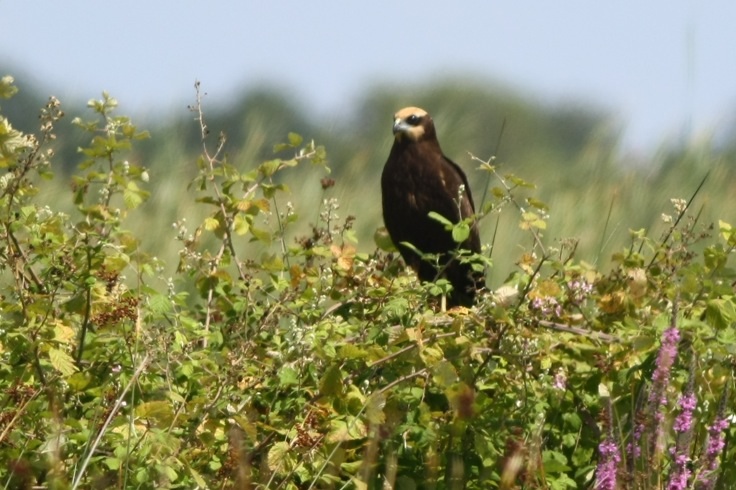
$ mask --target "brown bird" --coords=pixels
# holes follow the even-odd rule
[[[381,176],[383,216],[387,231],[407,264],[414,269],[422,281],[433,281],[443,276],[452,284],[453,290],[448,302],[449,306],[472,306],[477,291],[485,286],[484,272],[474,271],[469,263],[461,263],[456,252],[461,249],[473,253],[480,253],[480,242],[477,223],[473,220],[468,238],[459,244],[455,242],[450,231],[441,223],[429,216],[430,211],[437,213],[454,224],[474,215],[474,205],[469,184],[462,169],[442,153],[431,116],[425,110],[415,107],[407,107],[394,114],[393,131],[395,139]],[[422,260],[421,256],[410,247],[405,246],[406,241],[423,254],[435,254],[439,256],[439,261]]]

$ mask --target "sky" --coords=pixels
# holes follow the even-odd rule
[[[624,127],[624,146],[633,150],[648,150],[674,138],[703,138],[722,130],[736,121],[736,3],[732,0],[630,0],[602,1],[580,0],[435,1],[431,0],[313,1],[131,0],[124,2],[93,0],[0,0],[0,76],[14,70],[43,90],[59,97],[87,100],[106,90],[119,100],[124,114],[159,115],[186,111],[186,105],[194,100],[193,82],[199,79],[211,103],[224,104],[242,89],[266,84],[284,89],[321,117],[346,117],[368,89],[377,83],[426,85],[450,77],[499,82],[543,102],[583,101],[607,110]],[[483,111],[493,111],[494,107],[478,107]]]

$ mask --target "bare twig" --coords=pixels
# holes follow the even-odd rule
[[[120,409],[124,402],[127,393],[136,381],[140,375],[149,363],[149,356],[147,353],[136,370],[120,395],[105,421],[99,431],[85,459],[77,472],[72,484],[72,490],[74,490],[79,487],[82,478],[89,463],[107,428]]]
[[[500,176],[493,165],[492,166],[493,156],[487,161],[482,160],[471,153],[470,154],[471,159],[478,162],[488,168],[497,178],[503,186],[509,201],[516,207],[519,212],[523,214],[525,212],[523,206],[517,202],[512,193],[512,188],[501,175]],[[536,229],[530,226],[529,230],[533,237],[536,245],[539,247],[543,255],[546,255],[546,250]]]
[[[555,330],[567,332],[586,337],[593,338],[609,343],[621,342],[621,338],[617,336],[582,328],[544,320],[538,321],[538,325]]]
[[[15,412],[13,417],[5,426],[0,434],[0,445],[2,442],[11,430],[16,422],[21,416],[23,414],[30,403],[42,390],[36,390],[28,399],[24,400],[22,404],[18,408]]]

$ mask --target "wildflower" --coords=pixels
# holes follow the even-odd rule
[[[652,376],[653,386],[649,396],[649,402],[652,403],[659,401],[659,403],[666,403],[666,397],[662,396],[664,389],[668,383],[672,366],[677,355],[677,351],[680,334],[676,326],[673,325],[664,331],[660,348],[656,361],[656,367]]]
[[[634,459],[642,456],[644,451],[649,452],[643,456],[653,457],[655,453],[662,450],[662,424],[667,403],[666,390],[670,380],[671,369],[677,356],[678,345],[680,338],[680,333],[677,327],[677,301],[674,301],[671,324],[663,333],[660,347],[657,355],[655,369],[652,375],[652,383],[645,401],[641,396],[637,401],[637,406],[634,416],[635,424],[631,440],[627,447],[627,452],[631,457],[627,459],[628,472],[632,475]]]
[[[584,279],[574,279],[567,283],[570,301],[576,304],[580,304],[589,296],[593,289],[593,285]]]
[[[567,379],[565,371],[561,367],[554,376],[552,385],[554,389],[562,391],[566,390],[566,385]]]
[[[687,207],[687,201],[684,199],[678,199],[674,198],[670,200],[675,210],[678,214],[682,214],[684,212]]]
[[[678,404],[680,411],[675,420],[673,428],[677,435],[676,446],[672,449],[673,459],[673,463],[669,478],[667,490],[683,490],[688,487],[688,480],[691,475],[691,471],[689,467],[690,455],[691,430],[693,426],[693,413],[697,404],[697,399],[694,393],[694,364],[691,364],[689,380],[686,386],[684,394],[680,397]]]
[[[612,426],[613,417],[611,401],[609,397],[605,397],[605,401],[602,424],[603,424],[603,431],[606,435],[604,440],[600,442],[598,448],[599,456],[595,474],[595,479],[594,490],[615,490],[617,487],[618,468],[621,458],[618,447],[613,437]]]
[[[719,413],[713,423],[708,429],[708,434],[701,465],[702,470],[697,479],[697,484],[696,488],[699,490],[709,490],[714,488],[717,478],[716,473],[719,467],[719,457],[725,445],[724,436],[724,432],[729,426],[729,420]]]
[[[617,487],[617,479],[618,465],[621,459],[617,444],[610,439],[606,439],[600,443],[598,447],[599,455],[599,461],[596,470],[596,477],[594,489],[599,490],[615,490]]]
[[[540,312],[544,316],[553,316],[560,317],[562,314],[562,309],[556,298],[548,296],[536,296],[531,302],[531,308]]]
[[[671,368],[677,356],[678,345],[680,337],[680,333],[675,323],[676,312],[673,312],[673,320],[671,326],[666,329],[663,334],[661,344],[656,361],[656,366],[652,378],[652,386],[648,400],[649,413],[654,421],[653,430],[650,434],[650,454],[654,454],[655,449],[661,449],[658,445],[661,439],[662,425],[664,418],[664,409],[667,403],[667,398],[665,392],[670,380]]]
[[[680,471],[676,471],[670,478],[667,488],[667,490],[684,490],[688,488],[688,480],[690,475],[690,471],[687,467],[687,463],[690,458],[684,458],[681,464],[677,462],[677,469]]]
[[[678,403],[681,409],[681,411],[676,418],[673,427],[675,432],[682,433],[689,432],[692,427],[693,423],[692,415],[697,403],[697,399],[692,392],[681,397]]]

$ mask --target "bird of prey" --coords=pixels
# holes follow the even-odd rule
[[[394,116],[393,124],[394,142],[381,176],[382,200],[384,222],[389,235],[407,264],[414,269],[421,281],[433,281],[444,276],[452,285],[453,289],[447,306],[472,306],[477,291],[485,285],[484,273],[474,270],[469,263],[462,263],[458,256],[458,251],[463,250],[472,253],[480,253],[480,242],[478,228],[475,220],[471,223],[469,236],[459,244],[454,241],[451,232],[441,223],[428,215],[434,211],[454,224],[474,215],[474,205],[467,177],[459,166],[445,156],[440,148],[432,118],[425,110],[415,107],[408,107],[398,111]],[[422,255],[432,254],[439,257],[438,261],[423,260]]]

